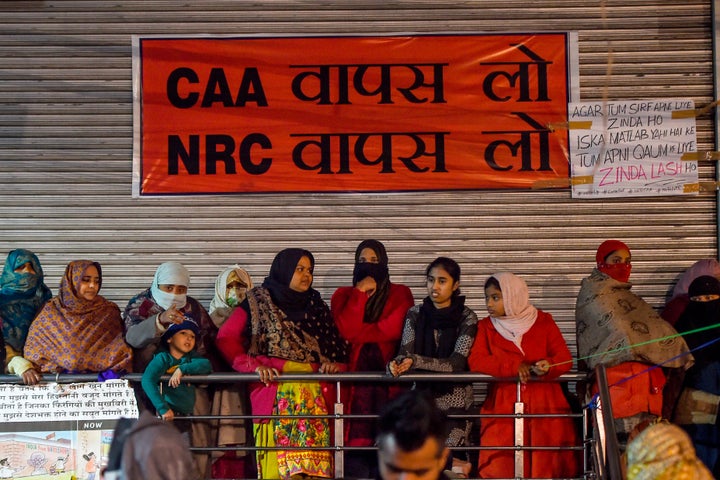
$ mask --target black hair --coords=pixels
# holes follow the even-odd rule
[[[430,272],[433,268],[439,267],[445,270],[451,277],[455,282],[459,282],[461,274],[461,269],[458,263],[454,260],[450,258],[446,257],[438,257],[428,265],[426,269],[425,276],[429,276]],[[452,297],[460,295],[460,288],[458,288],[453,292]]]
[[[356,272],[360,272],[358,265],[362,251],[367,248],[371,249],[377,256],[380,269],[385,271],[380,278],[373,277],[376,281],[376,289],[374,294],[368,298],[365,306],[365,310],[363,320],[364,323],[378,323],[386,305],[389,296],[390,286],[388,267],[388,258],[386,249],[383,243],[377,240],[371,239],[362,241],[357,247],[355,254],[355,266],[353,274],[353,285],[355,285],[363,278],[357,278]]]
[[[496,288],[501,291],[502,290],[500,286],[499,282],[495,277],[491,276],[487,280],[484,285],[484,289],[486,289],[490,287],[490,286],[494,286]]]
[[[445,414],[436,405],[434,399],[425,392],[411,390],[400,395],[385,406],[379,417],[377,444],[382,449],[384,443],[388,437],[392,436],[400,449],[406,452],[412,452],[422,447],[429,437],[436,438],[439,447],[438,458],[442,455],[449,432],[448,420]]]

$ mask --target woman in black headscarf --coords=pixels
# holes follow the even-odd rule
[[[720,281],[713,276],[704,275],[693,280],[688,289],[689,303],[675,325],[678,333],[684,334],[685,341],[693,353],[696,362],[687,372],[684,383],[684,388],[677,403],[673,422],[681,425],[688,433],[693,441],[698,456],[713,473],[717,479],[720,474],[720,430],[717,409],[720,399],[720,328],[716,327],[720,322]]]
[[[360,372],[383,372],[387,363],[393,358],[399,346],[405,315],[414,302],[413,294],[407,286],[391,282],[389,277],[388,258],[385,247],[380,241],[370,239],[360,242],[356,249],[352,285],[338,288],[331,298],[331,309],[334,320],[342,336],[351,343],[350,370]],[[357,383],[350,388],[347,414],[377,415],[389,399],[389,386],[382,384]],[[374,445],[377,434],[376,421],[364,419],[350,419],[345,422],[345,444],[354,447],[369,447]],[[376,451],[349,451],[345,460],[345,474],[360,478],[375,478],[378,463]]]
[[[332,320],[329,309],[316,290],[311,289],[315,262],[313,255],[308,250],[292,248],[283,250],[276,255],[268,275],[261,286],[248,291],[246,300],[233,313],[221,327],[216,340],[218,348],[237,372],[257,372],[261,382],[252,386],[250,396],[253,415],[328,415],[327,403],[318,382],[276,382],[282,373],[318,372],[325,373],[338,373],[347,359],[348,345],[340,336]],[[254,425],[256,446],[330,446],[330,429],[326,419],[299,420],[295,417],[286,419],[259,419]],[[258,451],[259,478],[275,478],[288,479],[295,474],[329,478],[334,477],[331,451],[318,450],[296,451]]]

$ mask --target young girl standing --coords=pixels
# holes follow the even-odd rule
[[[485,284],[486,304],[490,315],[478,322],[478,333],[469,356],[470,370],[498,377],[519,377],[521,384],[521,399],[526,414],[569,414],[571,410],[559,383],[549,381],[528,382],[532,374],[549,380],[569,371],[572,365],[570,352],[560,331],[550,314],[536,309],[530,302],[527,286],[523,280],[511,273],[498,273],[489,278]],[[568,450],[532,450],[525,453],[523,476],[531,478],[572,477],[579,471],[576,452]],[[525,420],[525,446],[575,446],[579,444],[572,418],[533,418]],[[512,478],[516,476],[514,470],[514,450],[480,450],[478,471],[480,478]],[[482,418],[481,423],[480,444],[484,447],[500,446],[505,447],[514,445],[514,418]],[[481,409],[481,414],[513,414],[517,395],[517,383],[490,383],[487,398]]]
[[[426,371],[450,373],[468,371],[467,358],[477,333],[477,315],[465,305],[465,297],[460,295],[460,267],[454,260],[440,256],[427,267],[426,274],[427,295],[421,305],[413,306],[407,313],[399,353],[388,365],[389,372],[394,376],[417,371]],[[472,405],[472,385],[465,383],[436,382],[419,386],[427,388],[441,410],[448,414],[463,415],[468,413]],[[468,445],[471,424],[470,420],[456,419],[452,422],[447,444],[450,448]],[[468,476],[471,465],[469,461],[463,460],[464,455],[458,454],[453,460],[453,468]]]

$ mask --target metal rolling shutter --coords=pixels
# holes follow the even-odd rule
[[[83,257],[99,261],[104,268],[103,294],[123,307],[131,296],[148,286],[157,264],[171,259],[183,262],[193,274],[190,294],[209,304],[216,274],[235,261],[248,269],[257,283],[262,280],[276,251],[287,246],[304,246],[317,254],[316,286],[328,301],[335,287],[350,283],[354,248],[362,238],[380,238],[389,248],[392,280],[410,285],[418,301],[424,296],[424,266],[438,255],[453,256],[463,267],[462,287],[470,306],[485,316],[482,283],[494,271],[511,270],[527,279],[534,304],[554,314],[574,353],[574,303],[581,279],[593,269],[595,248],[604,238],[621,238],[633,248],[635,290],[660,308],[677,275],[699,258],[717,256],[715,192],[698,196],[582,201],[570,199],[570,190],[449,192],[358,195],[264,195],[131,199],[132,118],[131,34],[280,34],[519,31],[578,31],[581,100],[671,97],[692,97],[699,107],[713,101],[712,1],[692,0],[677,4],[660,0],[619,0],[595,1],[539,0],[531,5],[519,0],[439,2],[423,0],[393,1],[188,1],[110,1],[7,1],[0,3],[0,254],[22,246],[38,253],[54,293],[67,261]],[[698,120],[699,150],[715,150],[714,120],[709,115]],[[714,164],[701,165],[702,180],[714,180]]]

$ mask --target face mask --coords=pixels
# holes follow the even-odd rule
[[[227,305],[231,307],[235,307],[239,305],[246,297],[246,289],[241,289],[229,288],[227,292],[227,296],[226,301]]]
[[[629,279],[631,271],[631,265],[626,263],[610,264],[603,264],[598,265],[598,269],[602,272],[606,274],[617,281],[627,283]]]
[[[30,290],[34,290],[37,286],[39,282],[39,277],[37,274],[27,273],[15,273],[15,277],[14,281],[5,288],[11,290],[21,293],[26,292]]]
[[[153,292],[153,297],[158,305],[162,307],[166,310],[174,305],[177,309],[181,309],[186,305],[187,295],[185,294],[178,295],[170,293],[158,289]]]
[[[388,267],[385,265],[367,262],[355,264],[353,275],[353,284],[355,285],[360,281],[369,276],[373,278],[376,282],[380,282],[388,276]]]

